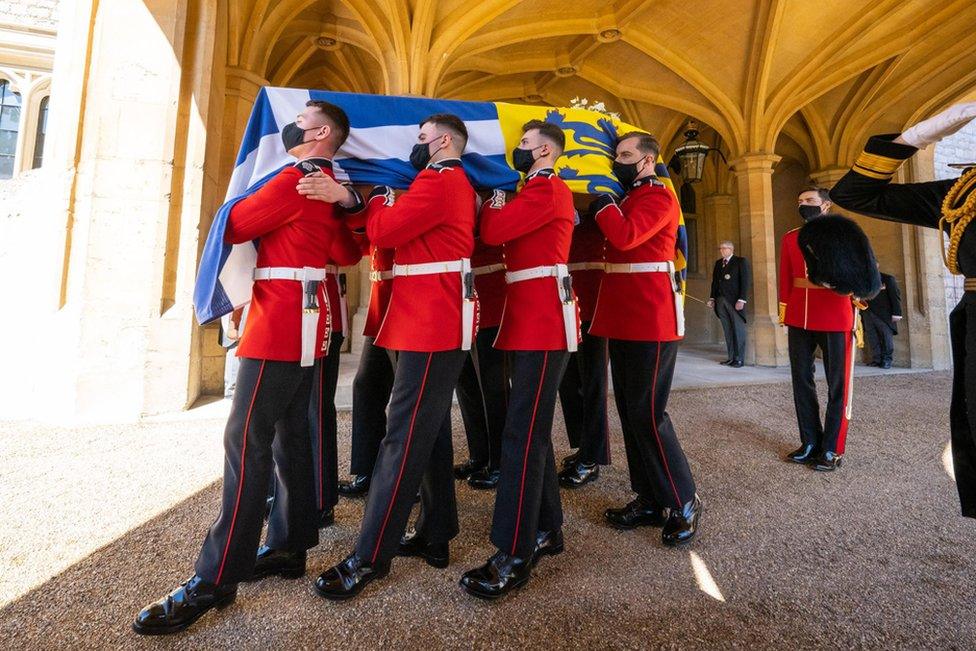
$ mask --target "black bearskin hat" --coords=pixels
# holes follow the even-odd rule
[[[855,298],[866,300],[873,298],[880,291],[881,281],[876,259],[868,239],[862,229],[852,220],[837,214],[829,214],[808,221],[799,231],[798,242],[807,267],[807,277],[812,282],[826,287],[840,294],[853,294]]]

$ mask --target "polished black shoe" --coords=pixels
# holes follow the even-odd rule
[[[741,368],[745,365],[744,364],[741,360],[735,360],[728,365],[732,368]]]
[[[880,368],[885,369],[891,369],[892,365],[892,361],[885,361],[880,364]]]
[[[273,575],[277,575],[283,578],[293,579],[304,576],[306,569],[306,552],[293,552],[278,550],[263,545],[259,548],[253,574],[245,581],[252,582]]]
[[[828,451],[823,453],[819,456],[812,460],[812,468],[817,471],[824,472],[828,472],[833,471],[840,467],[842,463],[842,455],[838,455],[833,452]]]
[[[619,529],[628,530],[643,526],[650,526],[659,527],[664,525],[668,518],[667,509],[645,502],[638,497],[622,508],[610,509],[605,510],[605,518],[611,525]]]
[[[390,561],[383,561],[372,564],[360,559],[354,551],[341,562],[320,575],[314,583],[314,589],[319,596],[332,600],[345,600],[357,596],[370,581],[384,577],[389,573]]]
[[[554,556],[564,552],[564,544],[562,531],[560,529],[553,531],[539,531],[537,535],[536,545],[533,553],[532,566],[536,565],[542,556]]]
[[[468,485],[475,489],[484,490],[492,490],[496,488],[499,482],[500,476],[500,470],[490,470],[485,468],[473,474],[467,480]]]
[[[470,595],[487,600],[497,599],[524,585],[531,576],[531,560],[526,560],[498,551],[482,566],[464,573],[460,580],[461,587]]]
[[[816,456],[816,448],[814,444],[805,444],[787,455],[786,460],[790,462],[801,464],[807,464],[814,460]]]
[[[222,609],[234,602],[237,592],[236,584],[217,586],[204,581],[201,577],[194,575],[166,596],[143,609],[138,615],[132,625],[134,632],[143,635],[162,635],[174,633],[185,630],[212,608]]]
[[[333,525],[335,521],[334,509],[329,509],[326,511],[321,511],[319,514],[319,528],[325,528]]]
[[[722,365],[730,365],[732,364],[734,360],[730,358],[720,362],[718,362]]]
[[[579,459],[579,450],[563,458],[560,465],[564,468],[569,467],[577,463]]]
[[[431,566],[437,568],[446,568],[449,564],[449,543],[429,543],[414,531],[404,536],[401,540],[396,555],[403,557],[418,557],[423,559]]]
[[[364,475],[356,475],[353,479],[340,481],[338,485],[338,493],[343,496],[348,497],[357,497],[365,495],[368,492],[370,483],[370,476]]]
[[[487,465],[485,463],[469,459],[462,463],[454,465],[453,470],[454,475],[457,480],[466,480],[473,474]]]
[[[702,502],[696,493],[694,499],[684,504],[680,510],[672,509],[662,531],[662,542],[667,546],[676,546],[688,543],[695,537],[702,512]]]
[[[600,473],[600,469],[599,465],[595,463],[589,464],[578,462],[573,465],[563,468],[558,474],[558,479],[561,486],[568,488],[578,488],[597,479]]]

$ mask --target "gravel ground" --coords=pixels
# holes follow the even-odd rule
[[[158,422],[131,427],[60,431],[35,425],[0,423],[0,482],[5,494],[0,526],[4,594],[0,594],[0,643],[4,648],[306,648],[310,647],[430,649],[447,648],[976,648],[976,571],[976,522],[959,517],[954,487],[941,462],[948,435],[949,374],[927,373],[856,379],[854,421],[843,468],[825,475],[778,460],[797,444],[789,384],[675,391],[670,411],[690,459],[706,507],[700,537],[689,549],[664,549],[656,530],[618,532],[602,525],[602,510],[630,499],[619,422],[614,419],[614,463],[595,484],[564,494],[566,554],[542,560],[532,581],[516,595],[491,605],[468,598],[456,585],[461,572],[483,561],[491,551],[487,539],[493,495],[458,487],[462,532],[452,547],[451,567],[439,571],[413,559],[398,559],[389,578],[370,586],[360,598],[344,604],[328,603],[310,594],[310,579],[346,554],[354,542],[363,502],[342,500],[334,527],[323,531],[322,544],[310,553],[310,577],[292,582],[275,578],[242,587],[235,605],[203,619],[190,632],[164,639],[139,639],[128,628],[137,610],[188,576],[204,532],[216,514],[220,485],[205,480],[219,468],[220,421]],[[349,419],[340,416],[340,451],[348,455]],[[456,457],[465,455],[459,417],[455,415]],[[566,449],[561,423],[554,434],[558,451]],[[86,463],[98,469],[79,486]],[[694,568],[714,578],[711,588]]]

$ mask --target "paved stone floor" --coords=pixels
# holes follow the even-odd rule
[[[398,559],[390,576],[348,604],[329,604],[310,594],[310,578],[343,556],[354,542],[363,502],[343,501],[337,511],[338,525],[323,531],[320,545],[310,554],[310,577],[295,581],[273,579],[243,587],[233,607],[200,621],[192,631],[166,640],[139,640],[128,628],[135,611],[188,576],[204,532],[217,513],[224,402],[134,425],[64,429],[27,423],[0,423],[0,648],[427,648],[976,648],[976,522],[961,518],[945,460],[949,373],[911,373],[857,378],[855,416],[844,466],[835,474],[819,474],[778,460],[797,443],[788,383],[684,389],[673,394],[670,410],[706,502],[701,538],[685,550],[664,549],[656,531],[617,532],[602,525],[602,510],[630,498],[618,420],[612,419],[614,463],[593,486],[563,494],[567,552],[541,562],[532,581],[515,596],[493,605],[474,601],[457,588],[458,574],[486,558],[493,495],[458,487],[461,527],[448,569],[436,570],[411,559]],[[340,452],[348,455],[349,419],[340,416]],[[554,437],[558,454],[566,453],[565,433],[558,417]],[[465,455],[459,418],[455,414],[456,458]]]

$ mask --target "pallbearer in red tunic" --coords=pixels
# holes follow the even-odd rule
[[[236,599],[237,583],[271,574],[300,576],[305,573],[306,550],[318,544],[318,532],[309,423],[309,406],[314,374],[321,372],[336,314],[331,312],[325,288],[327,258],[332,254],[336,233],[345,227],[330,204],[307,200],[295,188],[304,175],[318,173],[332,179],[331,158],[349,133],[349,119],[338,106],[311,100],[303,112],[280,132],[286,151],[300,162],[285,168],[256,192],[232,206],[224,241],[236,244],[259,239],[253,291],[247,323],[237,352],[241,360],[233,403],[224,436],[225,462],[221,511],[208,533],[195,566],[196,574],[170,594],[141,611],[132,626],[139,634],[167,634],[185,629],[212,608],[225,606]],[[265,547],[257,555],[273,459],[276,470],[276,497],[270,514]]]
[[[367,236],[376,247],[394,249],[392,293],[374,344],[398,353],[387,428],[372,477],[361,530],[354,552],[318,577],[314,589],[327,599],[345,599],[357,595],[371,580],[387,575],[393,555],[415,555],[440,568],[448,564],[448,543],[458,532],[452,463],[450,412],[454,389],[475,333],[475,296],[470,268],[475,216],[475,194],[459,160],[467,138],[467,129],[458,117],[439,113],[423,121],[411,161],[420,171],[408,190],[395,201],[391,188],[376,187],[367,202]],[[421,488],[421,512],[413,535],[402,540],[417,490]]]
[[[606,510],[606,519],[614,526],[625,530],[640,526],[663,526],[662,540],[667,546],[688,543],[697,533],[701,507],[691,471],[666,410],[679,343],[684,334],[680,292],[673,263],[680,211],[675,197],[653,173],[660,146],[654,138],[638,131],[622,135],[616,147],[615,174],[627,192],[619,206],[609,194],[596,199],[592,208],[596,222],[607,238],[605,270],[589,334],[609,338],[609,355],[616,402],[622,424],[632,488],[638,497],[622,508]]]
[[[500,474],[501,443],[510,389],[510,383],[505,352],[492,346],[497,336],[505,299],[505,267],[502,247],[485,244],[476,228],[475,237],[475,248],[471,261],[479,307],[477,336],[469,358],[465,363],[457,388],[458,401],[468,441],[469,459],[454,467],[455,478],[466,481],[473,489],[494,489],[497,485]],[[481,212],[487,211],[491,201],[483,203]]]
[[[586,219],[579,222],[574,230],[569,262],[574,291],[578,299],[583,336],[578,351],[571,355],[559,390],[562,409],[570,443],[577,451],[563,460],[563,467],[559,474],[560,485],[569,488],[578,488],[599,478],[599,465],[610,464],[609,427],[607,416],[608,366],[608,341],[587,332],[593,317],[598,292],[604,273],[604,259],[605,237],[593,219]]]
[[[850,297],[842,295],[808,281],[805,263],[798,244],[799,228],[787,233],[782,240],[779,285],[780,324],[788,327],[788,342],[794,400],[802,446],[787,456],[788,461],[811,465],[816,470],[831,471],[839,467],[844,451],[850,416],[851,392],[853,383],[855,308]],[[798,198],[800,216],[807,221],[828,213],[831,205],[827,189],[814,187],[801,192]],[[828,399],[823,422],[821,422],[815,380],[815,355],[817,347],[821,349],[828,386]]]
[[[471,595],[488,600],[500,597],[528,581],[532,567],[542,555],[561,553],[563,547],[561,506],[551,439],[551,427],[559,383],[570,351],[576,350],[579,338],[577,309],[567,265],[574,221],[572,193],[552,169],[566,142],[562,130],[554,124],[533,120],[524,125],[520,146],[513,151],[514,168],[526,174],[524,185],[512,202],[504,203],[504,194],[497,189],[482,216],[479,235],[485,244],[504,244],[507,283],[504,307],[495,347],[510,352],[512,387],[502,442],[501,467],[490,538],[497,550],[485,564],[462,575],[461,585]]]

